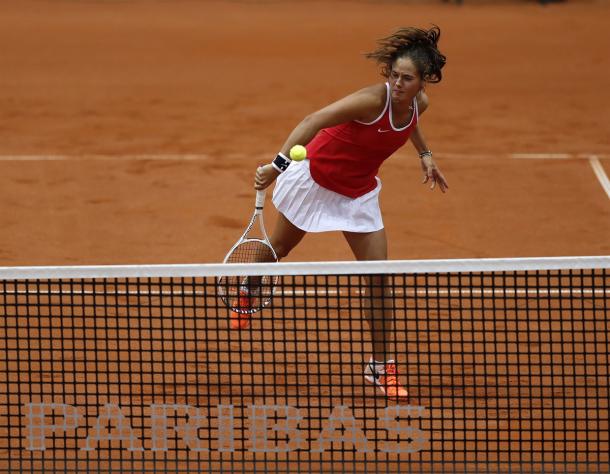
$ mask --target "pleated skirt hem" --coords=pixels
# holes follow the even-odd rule
[[[377,231],[383,228],[383,223],[379,203],[379,195],[381,188],[381,181],[377,178],[377,185],[375,189],[364,195],[357,198],[351,198],[331,191],[317,184],[311,176],[309,168],[309,159],[301,162],[292,162],[286,171],[277,178],[272,200],[277,209],[293,224],[297,227],[308,232],[343,231],[367,233]]]

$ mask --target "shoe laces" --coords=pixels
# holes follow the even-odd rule
[[[396,366],[395,364],[386,364],[385,371],[385,385],[388,386],[394,386],[398,385]]]
[[[239,299],[238,300],[238,306],[239,308],[244,310],[249,309],[251,305],[251,301],[249,296],[245,295],[240,295]]]
[[[239,295],[245,297],[257,297],[260,295],[261,291],[260,287],[256,286],[250,287],[242,285],[239,289]]]

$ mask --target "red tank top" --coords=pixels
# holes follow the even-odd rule
[[[414,109],[410,123],[400,129],[393,126],[392,119],[392,110],[389,84],[386,82],[386,103],[383,111],[377,119],[369,123],[353,121],[321,130],[306,147],[310,163],[310,171],[314,181],[325,188],[351,198],[356,198],[374,190],[377,184],[375,178],[381,164],[406,142],[418,121],[418,113],[416,97],[413,101]]]

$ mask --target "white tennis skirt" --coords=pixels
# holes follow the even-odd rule
[[[327,189],[317,184],[310,175],[309,160],[299,162],[292,162],[286,171],[277,178],[272,200],[277,209],[295,226],[307,232],[344,231],[365,233],[377,231],[383,228],[383,223],[378,199],[381,188],[381,181],[377,178],[377,185],[375,189],[364,195],[357,198],[350,198]]]

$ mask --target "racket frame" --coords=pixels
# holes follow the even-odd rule
[[[238,246],[248,242],[255,242],[262,243],[270,249],[275,263],[279,260],[275,251],[269,240],[264,224],[263,214],[266,192],[265,190],[257,190],[255,205],[255,209],[247,227],[241,236],[228,252],[222,262],[229,265],[228,260]],[[227,277],[222,276],[218,278],[218,287],[221,298],[226,305],[232,310],[239,313],[255,313],[261,310],[270,304],[273,297],[274,290],[278,277],[273,275],[271,278],[271,291],[268,297],[261,298],[262,304],[253,308],[244,310],[243,308],[235,307],[229,301],[231,297],[226,293],[222,281]],[[254,226],[257,219],[262,238],[248,238],[248,235]],[[242,277],[246,279],[250,277]]]
[[[249,223],[244,232],[237,242],[233,245],[224,258],[223,263],[227,263],[234,250],[241,244],[247,242],[259,242],[264,244],[269,247],[276,262],[278,261],[277,255],[270,242],[264,225],[263,210],[265,201],[266,191],[264,190],[257,190],[255,205],[255,210],[251,218]],[[257,220],[259,223],[259,228],[262,235],[262,239],[254,238],[246,238]]]

